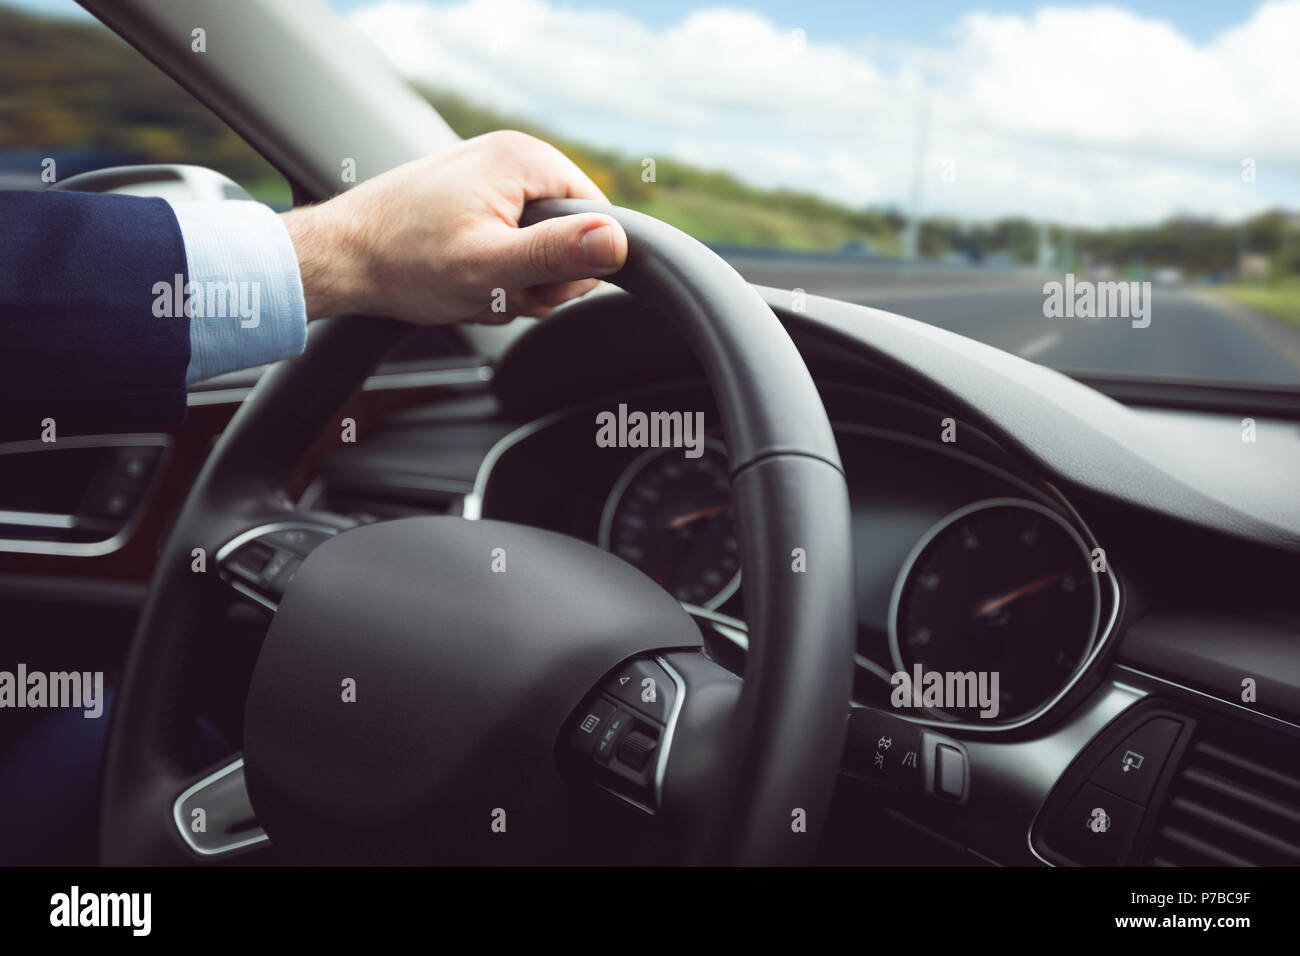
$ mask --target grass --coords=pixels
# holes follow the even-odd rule
[[[1218,287],[1218,292],[1242,304],[1260,311],[1300,328],[1300,277],[1289,277],[1267,282],[1238,282]]]
[[[811,250],[832,250],[851,240],[866,240],[882,254],[897,254],[898,242],[895,236],[870,235],[841,222],[797,215],[791,211],[754,205],[746,201],[716,196],[692,189],[662,186],[646,197],[626,197],[625,204],[646,214],[662,220],[703,241]]]

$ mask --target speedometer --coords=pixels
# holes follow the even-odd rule
[[[891,602],[889,636],[894,665],[915,685],[918,675],[936,689],[975,687],[972,676],[983,690],[997,689],[995,706],[975,706],[971,699],[929,708],[942,717],[968,719],[993,714],[1002,721],[1027,713],[1065,686],[1092,647],[1097,633],[1101,605],[1100,588],[1088,548],[1080,534],[1057,513],[1033,501],[1008,498],[976,502],[941,519],[918,543],[902,569]]]
[[[739,554],[732,517],[728,460],[723,445],[710,439],[699,458],[685,458],[681,448],[651,450],[633,461],[617,480],[604,506],[599,531],[599,545],[639,568],[680,601],[708,608],[718,607],[737,590],[740,580]]]

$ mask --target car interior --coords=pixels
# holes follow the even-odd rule
[[[1300,387],[1057,370],[945,329],[870,306],[747,281],[709,248],[649,215],[572,199],[530,203],[527,221],[606,208],[629,233],[628,267],[542,322],[414,329],[384,317],[344,316],[312,323],[302,356],[193,385],[185,423],[172,430],[0,444],[0,602],[5,616],[4,659],[46,671],[103,670],[113,695],[95,810],[65,829],[36,862],[119,865],[682,863],[1072,867],[1289,866],[1300,862]],[[239,39],[188,55],[189,3],[83,0],[88,10],[248,141],[289,182],[296,205],[337,193],[339,156],[354,157],[362,178],[453,143],[452,129],[383,62],[333,56],[347,35],[324,21],[303,22],[289,0],[204,9],[208,34]],[[210,169],[162,165],[85,173],[58,188],[245,198],[243,186]],[[636,414],[667,427],[700,421],[703,432],[687,450],[634,434]],[[0,753],[19,745],[39,719],[33,712],[0,722]],[[509,841],[487,822],[508,813]],[[619,442],[592,441],[612,421]]]

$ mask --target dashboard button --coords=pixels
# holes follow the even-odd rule
[[[1085,783],[1054,823],[1050,844],[1076,863],[1097,866],[1118,866],[1124,863],[1132,847],[1142,821],[1143,807],[1119,797],[1091,783]]]
[[[856,778],[876,786],[922,792],[925,788],[924,734],[920,726],[888,713],[870,707],[856,707],[850,710],[843,771]]]
[[[963,753],[955,747],[940,742],[935,748],[935,793],[948,799],[960,802],[966,796],[966,767]]]
[[[1143,805],[1148,802],[1164,764],[1173,748],[1183,726],[1181,722],[1167,717],[1159,717],[1146,722],[1109,753],[1094,770],[1090,778],[1092,782],[1115,794]]]

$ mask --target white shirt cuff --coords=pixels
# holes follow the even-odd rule
[[[251,201],[234,200],[215,202],[172,202],[186,250],[189,283],[184,291],[190,322],[190,359],[186,375],[187,385],[227,372],[260,365],[300,354],[305,346],[307,315],[299,268],[293,245],[279,216],[266,205]]]

